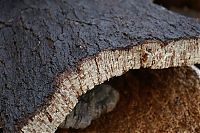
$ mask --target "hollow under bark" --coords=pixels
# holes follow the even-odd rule
[[[194,19],[192,19],[172,13],[161,7],[153,4],[151,0],[116,0],[96,1],[86,0],[82,1],[78,0],[59,0],[55,1],[45,0],[39,0],[35,1],[29,0],[18,1],[10,0],[0,0],[0,87],[1,91],[0,96],[0,117],[4,132],[54,132],[61,123],[78,102],[78,97],[94,87],[115,76],[119,76],[131,69],[138,69],[142,67],[156,69],[187,65],[191,65],[195,63],[200,63],[200,37],[200,24]]]
[[[169,133],[180,132],[196,133],[200,132],[200,70],[194,67],[187,67],[171,68],[159,70],[143,69],[135,70],[131,70],[123,75],[112,79],[105,83],[112,86],[118,91],[120,92],[120,99],[115,109],[111,112],[102,116],[98,119],[92,122],[91,126],[85,129],[78,130],[70,129],[60,129],[55,133],[132,133],[139,132],[143,133],[150,132],[171,132]]]

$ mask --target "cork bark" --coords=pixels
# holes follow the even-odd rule
[[[200,88],[200,70],[194,66],[190,67],[168,68],[167,69],[157,70],[146,69],[132,70],[119,77],[114,78],[105,83],[113,86],[116,90],[120,92],[120,99],[115,109],[111,112],[102,116],[98,119],[93,121],[91,125],[88,128],[80,130],[68,129],[60,129],[55,133],[138,133],[163,133],[167,132],[174,133],[196,133],[200,132]]]
[[[56,1],[50,0],[25,0],[21,1],[15,0],[1,0],[0,3],[0,92],[0,119],[4,132],[54,132],[57,128],[64,120],[66,116],[75,106],[78,101],[78,97],[94,87],[115,76],[119,76],[130,69],[147,68],[158,69],[176,66],[190,65],[196,63],[200,63],[200,37],[200,24],[194,19],[184,17],[171,12],[159,6],[153,4],[151,0],[117,0],[95,1],[87,0],[83,1],[75,0]]]

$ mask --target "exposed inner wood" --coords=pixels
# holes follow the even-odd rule
[[[195,133],[200,132],[200,77],[193,68],[189,67],[180,67],[176,68],[171,68],[159,70],[142,69],[138,70],[131,70],[122,76],[114,78],[107,82],[106,83],[111,85],[120,92],[120,100],[115,109],[111,112],[102,116],[98,119],[92,122],[92,125],[87,128],[82,130],[66,129],[59,129],[56,133],[134,133],[138,132],[142,133],[149,132],[179,132],[183,133],[184,132]],[[200,70],[194,68],[198,71]]]
[[[27,132],[42,132],[40,131],[49,132],[54,132],[57,128],[64,120],[66,116],[75,106],[78,101],[78,97],[94,87],[96,85],[100,84],[109,79],[116,76],[119,76],[126,72],[130,69],[138,69],[141,67],[147,68],[148,67],[152,69],[157,69],[187,65],[191,65],[200,62],[199,51],[200,43],[200,39],[192,39],[188,40],[173,41],[166,45],[160,42],[156,41],[147,42],[142,45],[133,47],[129,49],[124,50],[106,51],[100,53],[94,58],[88,59],[84,61],[80,64],[78,73],[63,73],[58,79],[57,83],[60,90],[53,95],[52,103],[44,110],[37,114],[33,119],[28,121],[26,126],[22,127],[22,131]],[[48,128],[43,128],[46,126],[44,121],[48,122],[50,119],[52,123],[49,123]]]

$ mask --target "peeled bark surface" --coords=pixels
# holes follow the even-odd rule
[[[102,116],[94,121],[92,123],[88,128],[80,130],[68,129],[60,129],[55,133],[153,133],[199,133],[200,131],[200,69],[193,67],[183,67],[179,68],[171,68],[160,70],[141,69],[139,70],[131,70],[125,74],[119,77],[111,79],[110,81],[105,83],[112,85],[116,90],[120,92],[120,99],[115,109],[111,112]]]
[[[137,69],[141,67],[148,67],[153,69],[164,68],[175,66],[190,65],[196,63],[200,63],[200,56],[199,52],[200,42],[200,24],[194,19],[187,18],[168,11],[161,7],[153,4],[151,0],[101,0],[97,1],[87,0],[82,1],[78,0],[22,0],[0,0],[0,74],[0,98],[1,102],[0,107],[0,119],[4,132],[54,132],[57,128],[64,120],[66,116],[74,107],[78,101],[78,97],[95,86],[115,76],[119,76],[130,69]]]

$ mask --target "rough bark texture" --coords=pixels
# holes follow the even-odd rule
[[[85,129],[81,130],[75,130],[71,129],[69,130],[59,129],[56,133],[199,133],[200,131],[200,76],[200,72],[197,68],[193,69],[189,67],[182,67],[180,68],[171,68],[160,70],[152,70],[148,69],[132,70],[128,72],[122,76],[112,79],[106,83],[111,85],[120,92],[120,99],[115,109],[111,112],[102,116],[98,119],[92,122],[91,126]]]
[[[64,120],[66,116],[74,107],[78,101],[78,97],[95,86],[114,76],[118,76],[130,69],[136,69],[141,67],[160,68],[164,68],[172,66],[179,66],[200,63],[200,41],[199,37],[200,33],[200,25],[196,20],[187,18],[168,11],[163,8],[153,4],[151,0],[101,0],[97,1],[93,0],[24,0],[0,0],[0,74],[0,102],[0,118],[3,122],[3,128],[4,132],[54,132],[57,128]]]
[[[98,86],[96,86],[91,90],[85,94],[81,96],[78,102],[75,107],[66,118],[64,122],[58,127],[63,128],[69,128],[78,129],[83,128],[81,129],[88,127],[91,123],[91,121],[101,116],[102,114],[110,112],[114,109],[119,99],[119,92],[109,85],[102,84]]]

